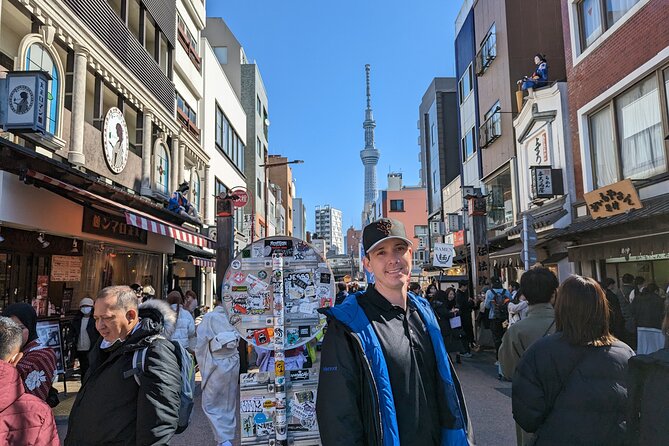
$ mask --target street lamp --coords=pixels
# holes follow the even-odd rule
[[[265,164],[259,165],[259,167],[263,167],[264,177],[264,227],[265,237],[269,236],[268,235],[268,183],[267,172],[269,168],[277,167],[282,166],[293,164],[302,164],[305,162],[302,160],[298,160],[286,161],[274,163],[269,163],[267,157],[265,157]],[[255,216],[253,218],[255,221]],[[255,207],[254,210],[255,213]]]

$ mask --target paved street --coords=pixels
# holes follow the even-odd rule
[[[463,360],[463,364],[456,366],[458,374],[462,382],[478,446],[505,446],[515,444],[515,430],[511,412],[511,384],[507,382],[501,382],[496,379],[496,369],[494,365],[494,354],[488,351],[476,354],[472,359]],[[206,446],[215,444],[212,432],[207,420],[201,408],[201,400],[198,393],[194,408],[192,424],[186,432],[175,437],[170,444],[174,446],[186,446],[195,445]],[[58,425],[62,443],[66,430],[66,426],[64,422]]]

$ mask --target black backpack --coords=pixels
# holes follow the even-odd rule
[[[494,296],[493,300],[494,310],[494,318],[501,320],[508,320],[509,315],[508,308],[508,304],[510,299],[505,302],[506,297],[504,289],[501,294],[496,292],[492,288],[491,290]]]

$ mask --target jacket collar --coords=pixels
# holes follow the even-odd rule
[[[555,315],[554,307],[549,303],[539,303],[541,304],[528,305],[528,317],[554,317]]]

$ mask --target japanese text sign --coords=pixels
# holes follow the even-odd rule
[[[604,218],[627,212],[634,209],[639,209],[643,207],[636,190],[630,179],[627,179],[620,182],[583,194],[591,215],[593,219]]]

